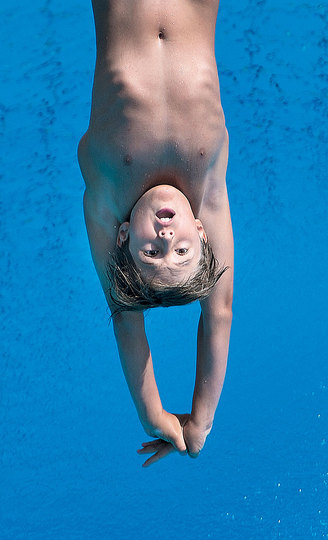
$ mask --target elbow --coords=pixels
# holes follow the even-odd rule
[[[232,307],[226,306],[218,308],[213,312],[212,312],[210,316],[205,314],[202,314],[203,323],[205,328],[211,329],[215,329],[224,325],[230,326],[232,322],[233,314]]]
[[[232,321],[233,315],[232,306],[225,305],[222,309],[220,309],[216,312],[214,316],[214,320],[216,320],[219,322],[224,320],[230,322],[228,321]]]

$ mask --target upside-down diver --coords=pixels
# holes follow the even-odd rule
[[[226,371],[232,315],[234,253],[232,228],[226,182],[228,155],[228,135],[220,98],[219,82],[214,46],[219,0],[93,0],[97,51],[89,127],[79,142],[78,159],[86,186],[83,203],[85,219],[93,261],[112,314],[113,325],[123,370],[142,425],[147,434],[157,439],[142,444],[139,454],[151,454],[144,465],[149,466],[174,450],[197,458],[211,429]],[[196,300],[200,300],[201,312],[198,328],[196,379],[191,414],[172,414],[163,409],[155,379],[151,355],[145,332],[143,310],[158,306],[182,305]],[[158,328],[159,338],[165,340],[166,329]]]

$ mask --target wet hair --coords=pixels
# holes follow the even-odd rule
[[[141,271],[137,268],[129,249],[128,241],[124,242],[121,247],[116,246],[107,265],[107,275],[109,282],[108,296],[116,307],[112,312],[112,316],[123,311],[141,311],[160,306],[165,307],[189,304],[196,300],[202,300],[207,297],[224,272],[229,268],[229,266],[221,267],[214,255],[209,243],[201,239],[201,257],[196,271],[186,280],[180,283],[168,284],[155,277],[147,280],[143,277]]]

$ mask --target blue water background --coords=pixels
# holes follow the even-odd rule
[[[123,378],[101,288],[92,265],[82,214],[83,183],[76,160],[76,146],[88,123],[95,52],[94,32],[90,2],[41,0],[31,2],[15,1],[1,4],[1,245],[1,315],[0,430],[1,482],[0,487],[1,539],[181,539],[301,539],[328,537],[328,488],[327,227],[327,120],[328,100],[327,65],[328,3],[272,0],[221,2],[217,27],[216,53],[220,74],[222,99],[230,136],[230,159],[227,178],[235,242],[235,294],[228,371],[213,430],[198,461],[174,454],[147,470],[141,468],[142,458],[135,453],[144,436]],[[146,318],[163,405],[170,411],[190,411],[196,356],[196,330],[199,308],[197,304],[186,307],[151,311]]]

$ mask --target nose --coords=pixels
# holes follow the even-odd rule
[[[174,232],[173,229],[169,229],[165,228],[166,229],[161,229],[158,234],[161,239],[169,240],[173,240],[174,236]]]

